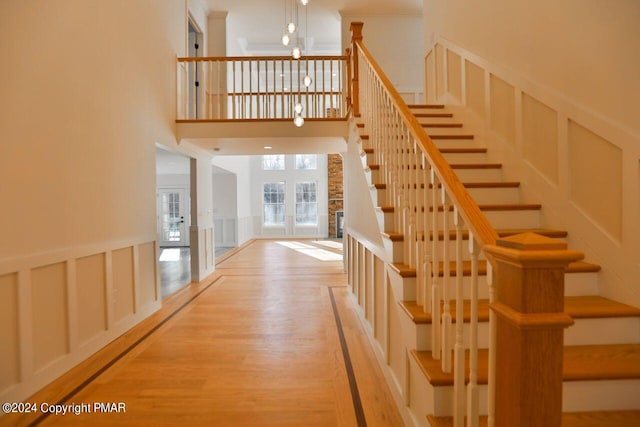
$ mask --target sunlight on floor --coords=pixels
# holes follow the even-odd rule
[[[327,240],[328,241],[315,241],[316,244],[330,248],[342,250],[343,246],[342,242],[335,241],[331,241]]]
[[[180,259],[180,248],[172,248],[168,249],[162,249],[159,259],[160,262],[167,261],[179,261]]]
[[[323,261],[340,261],[343,259],[342,255],[309,245],[300,242],[290,241],[278,241],[277,243],[283,246],[287,247],[305,255],[310,256],[316,259]]]

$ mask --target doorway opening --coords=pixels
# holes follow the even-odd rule
[[[157,230],[160,249],[158,263],[162,298],[166,297],[191,282],[191,267],[192,263],[190,233],[191,211],[191,177],[190,158],[157,146],[156,151],[156,174]]]

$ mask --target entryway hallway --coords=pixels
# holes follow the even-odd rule
[[[348,298],[347,277],[343,270],[340,243],[305,240],[270,241],[258,240],[233,253],[217,265],[216,273],[207,281],[186,287],[164,300],[162,312],[151,319],[134,328],[132,338],[117,341],[109,346],[113,357],[101,361],[103,365],[115,360],[112,366],[90,379],[61,403],[125,402],[126,413],[84,413],[80,415],[48,416],[42,425],[122,425],[291,426],[404,426],[372,351],[369,342]],[[50,386],[49,397],[54,394],[57,381]],[[341,347],[341,333],[348,348]],[[47,388],[37,395],[46,396]],[[350,374],[356,380],[350,385]]]

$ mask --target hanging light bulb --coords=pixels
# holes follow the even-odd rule
[[[289,34],[294,34],[297,28],[296,24],[293,22],[289,22],[287,26],[287,30]]]
[[[292,55],[294,59],[299,59],[301,56],[301,51],[300,47],[296,47],[298,46],[294,47],[292,51]]]
[[[303,126],[304,122],[304,118],[303,117],[298,115],[298,116],[295,117],[294,122],[295,126],[299,127]]]
[[[303,79],[303,83],[305,87],[310,87],[313,81],[311,77],[309,75],[305,75]]]
[[[282,37],[281,41],[284,46],[288,46],[290,42],[290,38],[289,34],[285,33]]]
[[[299,115],[301,114],[303,110],[303,106],[302,104],[298,102],[294,107],[294,110],[297,115]]]

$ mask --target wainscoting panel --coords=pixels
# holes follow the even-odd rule
[[[486,113],[485,100],[486,102],[485,93],[485,83],[484,70],[472,62],[467,60],[465,63],[466,102],[468,107],[481,117],[485,117]]]
[[[558,184],[558,115],[556,111],[537,100],[531,96],[522,93],[523,144],[523,150],[525,158],[542,174],[554,184]]]
[[[568,132],[569,144],[571,199],[619,242],[622,238],[622,150],[608,141],[570,119]]]
[[[490,78],[490,119],[491,129],[498,133],[508,143],[515,144],[516,135],[515,124],[515,91],[514,87],[491,73]]]
[[[133,248],[128,247],[112,251],[113,284],[114,292],[113,296],[114,314],[114,321],[117,323],[128,316],[133,315],[135,311],[134,298],[133,253]]]
[[[0,364],[0,392],[19,382],[20,378],[19,342],[18,307],[18,274],[7,274],[0,277],[0,360],[3,360]]]
[[[447,87],[449,92],[458,102],[462,102],[462,86],[461,63],[461,59],[459,55],[450,50],[447,50]]]
[[[81,258],[76,261],[76,288],[77,334],[80,346],[95,337],[99,333],[104,332],[107,328],[106,280],[105,271],[105,254],[97,254],[95,255]]]
[[[150,242],[138,245],[139,263],[139,277],[140,283],[137,287],[140,291],[139,304],[139,308],[142,309],[150,305],[158,299],[156,283],[156,270],[155,266],[157,257],[155,247],[155,242]]]
[[[33,269],[31,275],[32,338],[33,352],[32,358],[34,370],[38,371],[69,353],[68,313],[67,280],[66,263],[61,262],[50,265]]]
[[[154,237],[127,241],[103,242],[11,259],[0,260],[0,368],[0,401],[22,401],[103,347],[155,311],[160,308],[156,270],[156,242]],[[136,300],[140,305],[136,310]]]

